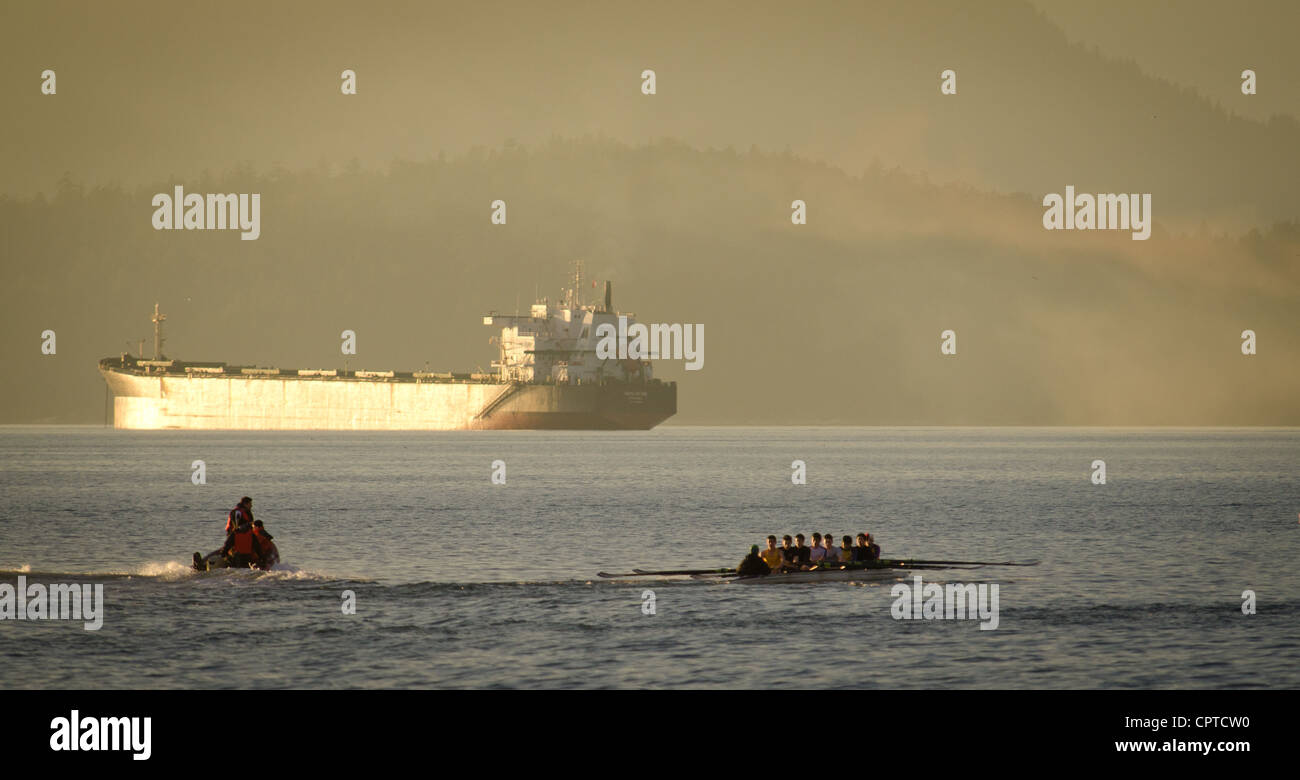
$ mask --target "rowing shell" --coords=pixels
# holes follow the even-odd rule
[[[786,584],[836,582],[876,582],[893,580],[905,575],[906,570],[891,568],[869,568],[867,569],[834,569],[729,577],[724,578],[715,576],[697,575],[693,578],[740,584]]]

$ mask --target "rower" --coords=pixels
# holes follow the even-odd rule
[[[759,549],[757,545],[752,545],[750,552],[736,569],[737,574],[743,576],[758,576],[770,574],[772,570],[759,554]]]
[[[840,552],[838,548],[834,546],[834,541],[832,536],[828,533],[822,537],[824,545],[823,560],[827,563],[838,563],[840,560]]]
[[[795,561],[798,567],[802,568],[810,563],[810,549],[805,543],[805,538],[803,534],[795,534],[796,550]]]
[[[781,571],[798,569],[798,553],[797,548],[792,545],[793,541],[791,536],[787,534],[783,536],[781,550],[782,560]]]
[[[854,552],[853,541],[850,536],[846,535],[842,537],[842,542],[840,550],[840,561],[846,563],[854,560]]]
[[[809,561],[814,564],[820,563],[825,558],[825,549],[822,545],[822,535],[814,531],[812,539],[812,545],[810,550]]]
[[[878,559],[880,551],[879,547],[873,544],[869,534],[865,533],[859,533],[857,537],[858,544],[853,549],[853,562],[871,562]]]
[[[870,533],[866,534],[867,543],[871,551],[870,553],[872,561],[879,561],[881,554],[881,549],[879,545],[875,543],[874,539]]]
[[[774,535],[769,535],[766,540],[767,548],[760,552],[760,556],[772,571],[778,570],[782,563],[782,557],[781,550],[777,548],[777,537]]]
[[[866,533],[859,533],[856,537],[856,543],[852,551],[852,561],[856,563],[869,561],[869,549],[866,545]]]

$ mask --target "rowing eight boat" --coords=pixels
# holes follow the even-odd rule
[[[947,560],[886,559],[867,563],[851,563],[810,570],[762,575],[738,575],[733,569],[701,569],[648,571],[637,569],[625,574],[597,573],[601,578],[626,578],[648,576],[690,576],[694,579],[720,580],[730,582],[776,584],[824,582],[856,582],[889,580],[897,577],[910,570],[934,569],[972,568],[983,566],[1035,566],[1039,561],[1013,562],[963,561]]]
[[[769,574],[725,577],[701,575],[693,575],[693,579],[709,579],[726,583],[749,584],[787,584],[833,582],[873,582],[888,581],[906,576],[906,569],[888,567],[863,569],[828,569]]]

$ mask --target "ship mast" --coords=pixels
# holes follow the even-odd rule
[[[570,296],[569,305],[573,307],[577,307],[581,305],[582,278],[582,261],[579,259],[574,261],[574,281]]]
[[[156,301],[152,321],[154,324],[154,360],[162,360],[162,347],[164,340],[162,333],[162,323],[166,320],[166,315],[159,313],[159,305]]]

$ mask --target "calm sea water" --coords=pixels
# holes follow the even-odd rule
[[[0,621],[0,688],[669,687],[811,687],[1200,688],[1300,687],[1300,430],[734,428],[665,427],[651,432],[307,433],[130,432],[95,428],[0,428],[0,582],[104,583],[105,625],[92,633],[76,622]],[[925,573],[933,581],[999,584],[1000,626],[983,632],[975,621],[896,621],[888,582],[756,587],[687,580],[605,581],[596,572],[733,565],[763,536],[799,532],[874,533],[889,557],[1042,560],[1038,567]],[[190,555],[219,547],[226,513],[244,493],[278,541],[284,571],[189,573]],[[793,459],[807,461],[808,485],[790,483]],[[1106,460],[1107,485],[1090,482],[1092,460]],[[490,482],[494,460],[506,462],[506,485]],[[1257,615],[1242,614],[1242,592],[1257,595]],[[207,485],[190,482],[195,460],[205,461]],[[642,614],[644,589],[654,590],[656,615]],[[356,615],[342,614],[343,591],[355,593]]]

